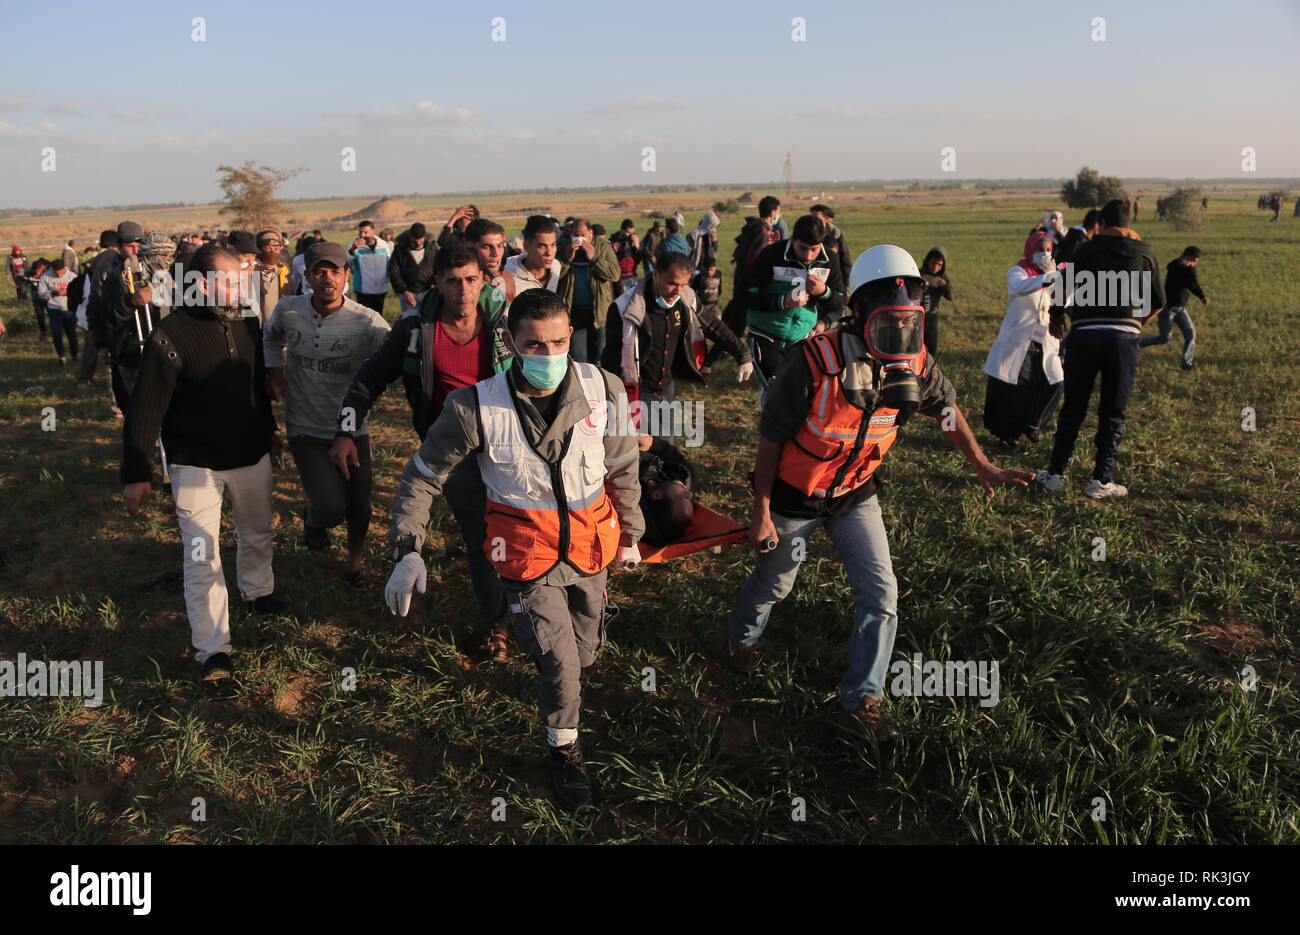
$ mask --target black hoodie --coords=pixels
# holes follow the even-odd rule
[[[1069,313],[1074,327],[1118,326],[1138,334],[1144,320],[1165,305],[1165,295],[1154,251],[1131,230],[1124,228],[1104,228],[1098,235],[1079,245],[1074,256],[1072,279],[1076,303],[1067,309],[1053,309],[1053,316],[1059,318],[1062,311]],[[1135,286],[1131,273],[1147,274]],[[1148,290],[1149,303],[1142,303],[1142,289]],[[1122,286],[1116,282],[1115,273],[1125,274]],[[1116,301],[1126,296],[1127,302]]]
[[[389,267],[389,277],[395,293],[399,295],[407,290],[413,293],[427,292],[432,286],[434,279],[434,264],[437,247],[428,235],[424,238],[424,257],[418,264],[411,252],[414,247],[408,230],[397,235],[394,242],[394,248]]]

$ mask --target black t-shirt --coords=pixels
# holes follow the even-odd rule
[[[558,404],[561,394],[558,389],[544,396],[530,396],[529,399],[548,428],[554,421],[558,408]]]

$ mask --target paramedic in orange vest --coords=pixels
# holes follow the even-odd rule
[[[939,420],[941,429],[969,460],[981,485],[991,498],[996,482],[1026,486],[1033,473],[1000,469],[988,461],[957,406],[954,387],[924,352],[921,296],[924,282],[912,257],[899,246],[879,245],[862,254],[852,268],[849,289],[852,318],[840,327],[805,340],[785,355],[764,400],[754,481],[755,503],[748,541],[760,552],[756,569],[740,592],[730,620],[731,656],[736,667],[749,672],[757,665],[757,646],[774,604],[787,596],[793,587],[810,535],[823,525],[841,557],[855,600],[848,669],[841,683],[841,706],[880,740],[895,735],[879,708],[897,627],[897,588],[877,494],[876,469],[904,425],[916,411]]]
[[[384,594],[391,612],[406,616],[414,589],[425,592],[427,570],[419,554],[432,501],[458,465],[475,456],[487,492],[485,552],[501,576],[519,644],[538,668],[539,708],[550,748],[549,769],[557,800],[568,810],[590,804],[593,795],[578,743],[581,669],[592,664],[605,639],[608,567],[628,568],[640,559],[636,545],[644,530],[639,504],[639,450],[635,432],[630,430],[626,395],[619,379],[591,364],[573,362],[569,357],[570,319],[563,299],[546,289],[519,292],[507,315],[514,360],[509,369],[448,395],[444,409],[405,468],[393,510],[390,537],[400,558]]]

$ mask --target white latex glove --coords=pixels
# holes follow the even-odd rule
[[[747,361],[739,365],[737,371],[737,383],[743,383],[752,375],[754,368],[752,361]]]
[[[614,564],[615,569],[631,568],[640,562],[640,555],[638,547],[634,545],[632,546],[620,546],[618,550]]]
[[[385,589],[385,601],[392,614],[404,617],[408,614],[414,588],[422,594],[426,592],[427,582],[427,569],[424,562],[416,552],[406,554],[395,567]]]

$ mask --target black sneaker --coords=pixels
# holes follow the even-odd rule
[[[553,791],[559,805],[567,811],[574,811],[592,804],[593,798],[592,784],[588,774],[577,741],[564,746],[550,748],[548,763]]]
[[[207,658],[201,665],[200,680],[205,681],[213,681],[232,677],[232,664],[229,655],[225,653],[215,653]]]
[[[291,606],[287,601],[276,597],[271,593],[246,602],[246,606],[251,613],[258,614],[273,615],[289,613]]]

